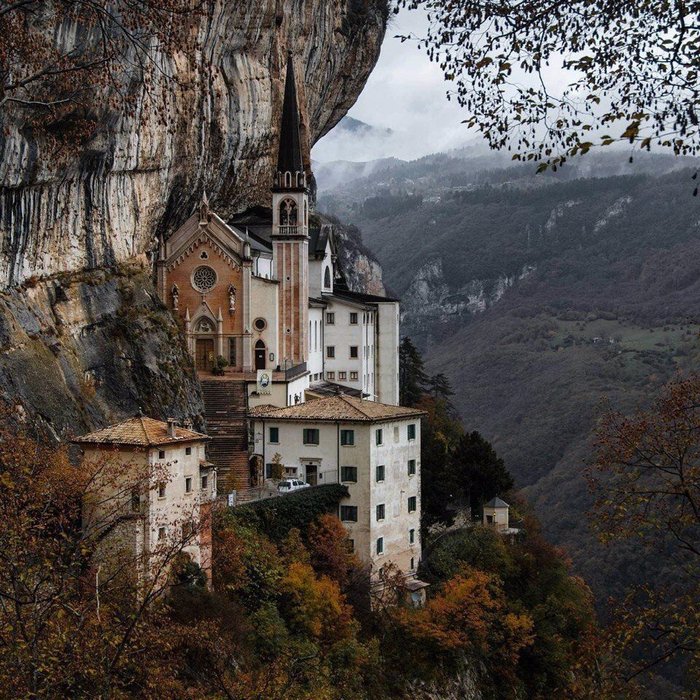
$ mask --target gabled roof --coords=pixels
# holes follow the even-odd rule
[[[509,504],[508,504],[498,497],[495,497],[486,503],[484,507],[499,508],[510,508]]]
[[[323,257],[325,254],[326,246],[330,241],[331,251],[335,255],[336,249],[335,238],[333,234],[333,226],[330,224],[323,224],[319,227],[310,228],[309,233],[309,257]]]
[[[150,447],[176,443],[208,440],[209,436],[184,428],[175,426],[175,437],[169,437],[168,432],[168,423],[146,417],[134,417],[100,430],[88,434],[75,439],[75,443],[83,444],[126,445],[141,447]]]
[[[311,400],[305,403],[283,408],[266,405],[255,407],[249,413],[251,418],[282,420],[344,421],[349,422],[382,422],[407,418],[418,418],[427,414],[417,409],[390,405],[364,400],[360,398],[343,394]]]
[[[199,246],[206,241],[210,242],[219,253],[228,262],[239,265],[243,255],[244,233],[238,229],[229,225],[214,212],[210,212],[209,219],[206,226],[201,226],[198,212],[192,215],[165,241],[165,253],[168,269],[170,269],[181,262]]]
[[[300,123],[293,60],[291,51],[288,56],[281,126],[277,168],[278,172],[300,172],[304,170],[301,150]]]

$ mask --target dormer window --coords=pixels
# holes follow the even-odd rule
[[[330,268],[326,266],[324,274],[324,288],[327,289],[331,289],[331,277]]]

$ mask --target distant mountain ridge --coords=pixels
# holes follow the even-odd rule
[[[407,162],[384,163],[360,177],[326,189],[321,181],[319,206],[360,227],[365,245],[374,251],[383,267],[386,286],[402,298],[402,331],[423,347],[430,372],[445,372],[456,390],[455,402],[468,428],[478,430],[491,440],[533,502],[551,537],[568,548],[582,572],[603,598],[639,576],[655,561],[626,548],[602,551],[587,528],[586,512],[591,502],[582,473],[591,456],[591,435],[604,398],[624,409],[648,400],[676,373],[700,366],[700,203],[692,194],[696,161],[644,154],[631,163],[620,152],[582,160],[558,173],[534,177],[532,165],[509,165],[505,156],[460,151]]]

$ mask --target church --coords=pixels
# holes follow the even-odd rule
[[[310,188],[302,157],[299,114],[293,61],[290,55],[287,66],[277,167],[271,190],[272,217],[266,212],[248,212],[227,222],[215,214],[204,195],[198,210],[167,239],[160,241],[157,263],[157,294],[180,321],[199,376],[210,375],[215,366],[226,364],[225,376],[246,382],[248,407],[271,404],[279,407],[294,406],[311,398],[341,393],[398,406],[399,301],[349,290],[338,264],[334,229],[310,213]]]
[[[231,505],[276,494],[275,473],[314,486],[343,483],[348,492],[337,512],[348,531],[350,544],[375,574],[388,562],[414,578],[420,557],[420,424],[424,412],[399,406],[399,300],[351,291],[339,266],[334,228],[311,211],[310,180],[304,166],[293,58],[287,64],[276,173],[271,177],[270,210],[258,207],[226,221],[213,211],[204,195],[197,211],[158,248],[157,291],[181,325],[202,385],[209,440],[206,456],[217,468],[218,491]]]

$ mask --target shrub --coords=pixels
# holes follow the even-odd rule
[[[279,497],[255,502],[229,509],[229,516],[239,522],[266,534],[274,541],[280,542],[294,527],[303,532],[322,514],[335,513],[341,500],[350,496],[347,487],[340,484],[330,484],[302,490]]]

